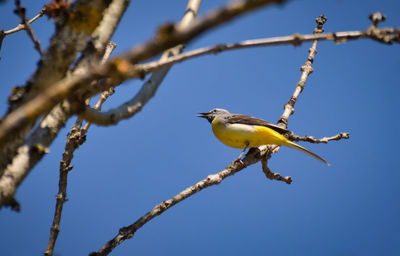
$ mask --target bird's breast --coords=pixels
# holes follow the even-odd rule
[[[251,144],[251,141],[254,140],[254,136],[256,131],[252,126],[244,124],[230,124],[219,121],[214,119],[212,123],[212,128],[215,135],[221,142],[228,146],[235,148],[239,148],[244,149],[247,145],[247,144]]]

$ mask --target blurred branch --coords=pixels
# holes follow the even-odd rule
[[[9,99],[9,107],[7,112],[0,125],[15,121],[12,117],[14,113],[28,102],[37,96],[42,97],[47,94],[46,91],[53,84],[66,76],[77,56],[87,45],[89,41],[88,38],[96,28],[103,17],[105,8],[110,4],[110,0],[95,0],[91,1],[81,0],[77,0],[59,15],[64,18],[58,20],[55,33],[52,37],[49,46],[38,63],[36,71],[26,83],[25,86],[18,86],[13,89]],[[36,118],[32,118],[25,116],[24,120],[18,125],[18,129],[14,129],[0,140],[0,180],[4,171],[16,155],[19,147],[23,144],[28,134],[31,134],[38,117],[49,113],[54,106],[64,100],[64,98],[58,98],[58,100],[53,102],[47,109],[39,114]],[[0,187],[0,206],[2,205],[4,188]],[[84,15],[86,22],[82,23],[81,19]],[[70,106],[75,107],[76,103]],[[46,6],[46,14],[48,8]]]
[[[2,121],[6,120],[8,116],[21,106],[36,96],[39,95],[51,85],[64,77],[79,53],[86,47],[89,37],[98,24],[102,17],[104,10],[111,1],[105,0],[95,0],[91,1],[81,0],[77,0],[58,14],[63,17],[57,19],[56,33],[52,36],[49,46],[42,57],[35,72],[24,86],[14,87],[9,98],[9,108],[5,117]],[[10,161],[17,153],[18,148],[23,144],[26,137],[31,131],[37,119],[28,118],[24,120],[24,124],[3,139],[0,148],[0,155],[5,157],[0,157],[0,173],[6,168]],[[40,114],[47,114],[52,108],[48,108],[48,109]],[[46,6],[46,14],[48,14],[48,5]],[[83,15],[86,22],[82,23]],[[0,206],[2,200],[0,192]]]
[[[35,165],[48,151],[47,147],[48,147],[57,135],[59,131],[64,125],[71,112],[71,105],[66,101],[61,104],[59,104],[55,107],[50,112],[40,123],[37,127],[21,146],[19,146],[14,157],[10,158],[10,162],[3,171],[3,175],[0,176],[0,208],[3,206],[8,206],[16,211],[20,211],[20,204],[15,200],[15,195],[17,188]]]
[[[54,246],[57,239],[60,228],[60,224],[63,207],[64,204],[67,199],[67,180],[69,171],[74,167],[71,164],[74,154],[75,150],[86,141],[86,134],[89,126],[85,125],[86,128],[81,129],[82,124],[82,120],[78,120],[72,127],[70,133],[68,133],[63,158],[60,162],[59,192],[56,197],[56,202],[55,211],[48,244],[46,252],[43,254],[48,255],[53,255]],[[111,41],[107,46],[102,60],[103,64],[109,57],[117,45]],[[101,96],[97,103],[95,107],[96,109],[100,109],[102,105],[108,96],[112,94],[111,92],[104,92]]]
[[[234,161],[224,169],[218,173],[209,176],[197,183],[187,188],[168,200],[164,201],[157,205],[134,223],[126,227],[121,228],[116,236],[105,244],[98,252],[91,253],[90,256],[102,256],[107,255],[117,246],[125,240],[133,237],[136,231],[148,222],[168,209],[187,198],[212,185],[217,185],[226,178],[261,160],[264,172],[268,178],[283,181],[290,184],[292,180],[291,177],[283,177],[278,173],[272,173],[267,166],[267,161],[276,150],[278,147],[274,145],[266,145],[255,148],[251,148],[243,159]],[[311,65],[316,51],[317,42],[314,42],[309,56],[305,65]],[[312,72],[309,67],[303,69],[301,81],[303,88],[308,75]],[[293,107],[296,100],[301,92],[296,89],[292,97],[293,101],[289,104]],[[315,33],[322,30],[322,25],[325,21],[321,24],[319,21],[324,18],[322,16],[317,19],[318,26]],[[286,119],[286,123],[283,124],[286,129],[288,115]]]
[[[79,112],[79,116],[89,121],[88,123],[95,122],[97,125],[100,122],[111,124],[127,118],[131,117],[140,111],[145,104],[154,96],[159,86],[169,71],[171,66],[164,66],[154,72],[151,76],[142,86],[138,93],[131,99],[115,109],[108,111],[106,115],[99,115],[99,119],[95,116],[100,113],[98,109],[87,106],[85,111]],[[197,15],[198,10],[202,0],[189,0],[184,16],[178,26],[178,27],[182,29],[188,26],[194,20]],[[160,60],[161,61],[166,61],[183,51],[183,45],[179,45],[164,52]],[[92,118],[85,118],[89,116]]]
[[[28,36],[30,37],[34,44],[35,48],[39,53],[42,57],[43,53],[43,52],[41,48],[39,40],[35,37],[35,36],[28,20],[26,17],[25,12],[26,14],[26,8],[22,6],[21,7],[20,0],[15,0],[16,9],[15,12],[21,19],[22,20],[22,24],[27,32]]]
[[[216,11],[213,11],[184,29],[178,27],[173,25],[168,25],[161,27],[155,38],[144,44],[139,45],[123,56],[117,57],[103,65],[95,67],[90,72],[76,76],[66,77],[43,91],[35,97],[10,113],[4,118],[0,125],[0,147],[3,147],[7,138],[11,138],[15,134],[21,135],[27,133],[26,128],[42,114],[48,111],[63,99],[71,95],[77,89],[86,85],[92,81],[107,77],[114,78],[117,82],[124,78],[124,72],[129,66],[152,57],[167,49],[182,43],[186,43],[208,30],[228,21],[240,15],[267,4],[284,2],[281,0],[249,0],[245,1],[234,2]]]
[[[25,140],[23,144],[15,144],[18,146],[15,156],[6,158],[0,158],[8,161],[5,167],[0,166],[0,208],[5,205],[11,206],[15,210],[19,209],[19,205],[15,199],[15,192],[18,186],[29,172],[44,155],[42,151],[35,148],[42,148],[46,149],[51,143],[73,112],[70,100],[65,100],[51,109],[50,113],[45,115],[38,125]],[[87,72],[94,64],[99,62],[101,57],[104,53],[106,45],[109,41],[128,5],[129,0],[113,0],[104,12],[102,20],[97,28],[93,32],[91,41],[86,47],[71,74],[73,76]],[[2,175],[3,171],[5,175]]]

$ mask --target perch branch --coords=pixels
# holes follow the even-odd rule
[[[277,146],[271,145],[267,145],[256,148],[251,148],[244,158],[240,161],[234,161],[223,170],[216,174],[210,175],[201,181],[187,188],[168,200],[164,201],[157,205],[150,211],[129,226],[121,228],[116,236],[105,244],[98,252],[91,253],[90,256],[102,256],[107,255],[117,246],[125,240],[133,237],[136,231],[148,222],[168,209],[187,198],[210,186],[220,184],[222,180],[261,160],[262,162],[263,169],[267,177],[271,177],[271,179],[280,180],[290,184],[291,180],[291,177],[283,177],[278,174],[273,174],[267,166],[267,160]],[[315,51],[316,44],[313,44]]]

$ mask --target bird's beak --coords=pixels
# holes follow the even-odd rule
[[[206,118],[208,118],[208,114],[210,113],[207,112],[199,112],[197,113],[201,115],[197,115],[197,117],[204,118],[208,119]]]

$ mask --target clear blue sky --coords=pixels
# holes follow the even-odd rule
[[[272,170],[294,178],[291,185],[265,179],[259,163],[188,199],[154,219],[116,249],[112,255],[361,255],[400,255],[400,172],[398,163],[400,122],[398,116],[400,45],[389,46],[368,40],[360,40],[341,44],[323,41],[319,44],[312,74],[289,122],[289,128],[299,135],[332,136],[339,132],[350,132],[351,139],[321,145],[301,144],[327,159],[333,165],[328,167],[300,152],[285,147],[271,158],[269,165]],[[156,95],[137,116],[111,127],[91,126],[85,143],[76,153],[73,169],[69,176],[68,201],[65,205],[58,239],[55,250],[56,255],[85,255],[102,247],[104,243],[116,235],[120,227],[131,224],[155,205],[211,174],[220,171],[239,154],[240,150],[228,148],[215,139],[207,122],[196,117],[196,113],[219,107],[277,122],[300,77],[300,67],[306,59],[310,43],[297,47],[285,46],[240,50],[195,59],[172,68]],[[304,0],[289,2],[283,6],[263,9],[210,32],[188,45],[189,49],[221,43],[300,33],[312,33],[316,17],[323,13],[329,18],[324,28],[328,32],[366,29],[371,24],[367,17],[371,12],[380,11],[388,16],[382,26],[400,26],[399,1],[348,1],[338,0],[320,1]],[[59,165],[67,132],[76,118],[72,118],[50,148],[51,152],[37,165],[20,187],[16,196],[23,208],[19,214],[4,208],[0,212],[0,255],[40,255],[46,249],[58,188]],[[157,26],[166,21],[178,21],[184,12],[186,1],[133,1],[113,39],[118,45],[115,55],[152,36]],[[12,86],[24,84],[35,69],[39,58],[25,32],[21,32],[5,38],[1,52],[0,70],[1,84],[0,90],[1,114],[6,110],[6,100]],[[136,93],[142,82],[132,81],[117,88],[115,96],[104,105],[104,110],[116,106]],[[54,30],[52,21],[42,17],[32,27],[45,48]],[[14,1],[8,0],[0,9],[0,28],[10,29],[20,21],[12,12]],[[48,1],[22,1],[30,18]],[[204,1],[200,9],[200,15],[227,1]]]

